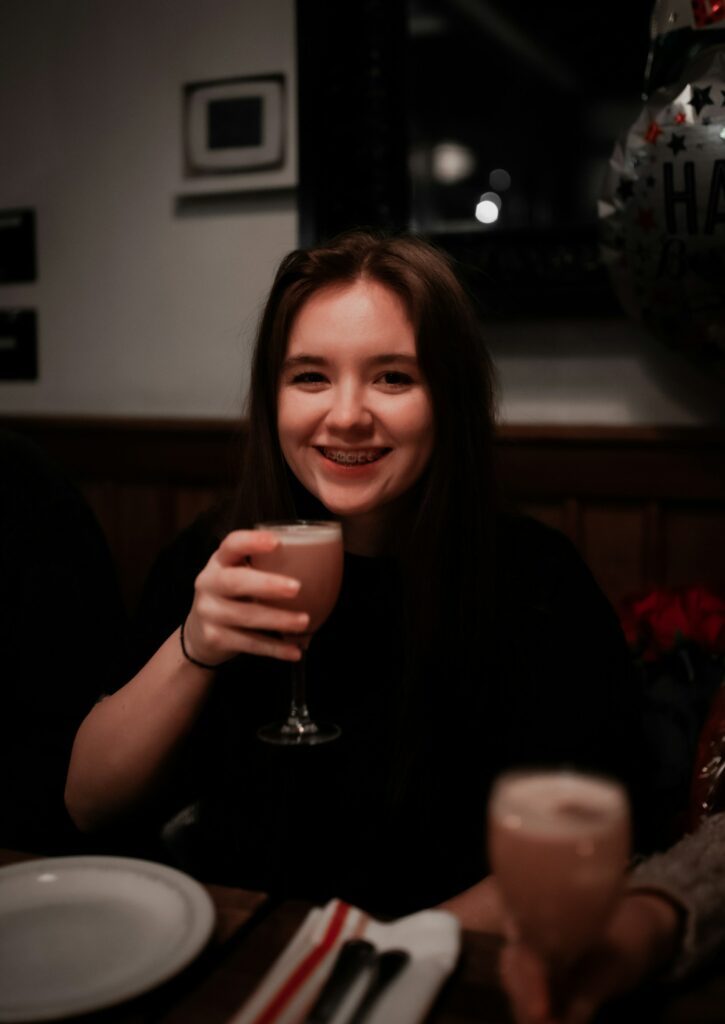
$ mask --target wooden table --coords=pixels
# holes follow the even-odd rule
[[[181,974],[151,992],[108,1010],[77,1018],[88,1024],[221,1024],[229,1019],[253,990],[261,976],[294,933],[309,910],[311,904],[293,901],[275,902],[263,894],[230,887],[207,885],[218,915],[213,935],[205,951]],[[497,956],[501,940],[493,936],[464,931],[462,956],[456,969],[443,988],[425,1024],[512,1024],[505,997],[497,982]],[[725,1019],[725,957],[702,978],[687,986],[669,990],[645,990],[605,1010],[596,1020],[613,1024],[631,1020],[646,1024],[722,1024]],[[29,859],[29,855],[0,850],[0,866]]]

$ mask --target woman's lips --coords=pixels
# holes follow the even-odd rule
[[[326,447],[317,448],[325,459],[339,466],[348,467],[356,467],[369,465],[378,461],[389,453],[391,449],[382,447],[359,449],[349,449]]]

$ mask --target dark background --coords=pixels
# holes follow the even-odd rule
[[[596,197],[616,136],[627,128],[641,108],[652,0],[614,0],[606,4],[489,0],[368,0],[345,6],[328,0],[300,0],[297,5],[300,115],[300,206],[303,245],[361,223],[413,229],[439,242],[460,260],[470,285],[490,315],[611,313],[618,309],[598,256]],[[443,140],[467,145],[476,160],[471,175],[455,185],[437,183],[432,174],[432,149]],[[490,188],[488,174],[501,166],[511,174],[512,185],[502,197],[500,220],[493,226],[480,225],[473,216],[479,196]]]

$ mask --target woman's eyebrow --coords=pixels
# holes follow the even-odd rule
[[[403,364],[415,367],[418,363],[417,355],[407,353],[393,353],[375,355],[366,360],[367,364],[376,366],[380,365]],[[303,365],[329,366],[331,361],[327,358],[319,355],[302,353],[285,359],[282,365],[282,370],[289,370]]]
[[[407,365],[414,366],[418,366],[418,360],[416,354],[404,353],[387,353],[369,358],[368,362],[373,365],[381,365],[398,364],[402,363]]]
[[[301,365],[308,365],[312,364],[321,366],[325,366],[329,365],[329,360],[324,357],[311,354],[305,354],[303,353],[292,357],[285,359],[282,365],[283,370],[292,369]]]

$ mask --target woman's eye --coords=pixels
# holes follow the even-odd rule
[[[323,383],[325,379],[323,375],[316,371],[305,371],[295,374],[291,379],[291,383],[296,384],[312,384]]]
[[[400,371],[388,371],[381,376],[381,381],[388,386],[399,387],[410,385],[414,382],[412,377],[407,373]]]

